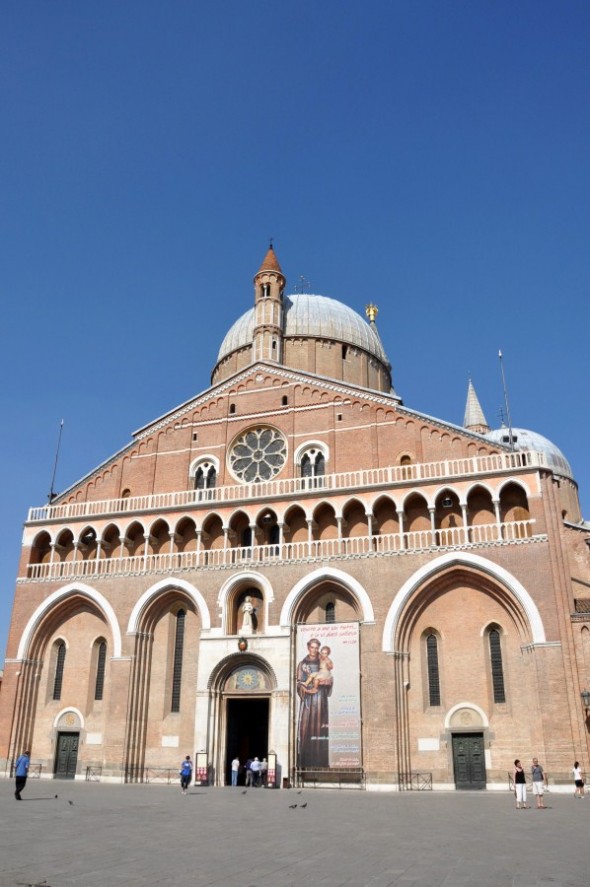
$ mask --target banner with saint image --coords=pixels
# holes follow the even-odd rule
[[[362,767],[361,743],[359,626],[356,622],[331,624],[303,625],[297,626],[296,647],[297,739],[297,765],[298,769],[353,768]]]

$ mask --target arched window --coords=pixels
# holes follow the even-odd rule
[[[493,627],[489,632],[490,662],[494,703],[506,703],[504,680],[500,632]]]
[[[315,448],[311,448],[302,456],[300,464],[301,468],[301,476],[304,478],[310,478],[310,486],[319,486],[323,482],[319,479],[325,475],[325,457],[322,451]]]
[[[438,643],[436,635],[432,633],[426,637],[427,666],[429,706],[440,706],[441,702],[440,693],[440,684],[438,654]]]
[[[98,644],[98,650],[96,670],[95,692],[94,699],[98,701],[103,699],[105,674],[106,658],[106,654],[107,648],[106,643],[103,641]]]
[[[199,467],[195,474],[195,490],[211,489],[216,486],[216,479],[217,479],[215,467],[207,463],[205,463]]]
[[[327,602],[325,609],[325,623],[335,623],[335,602]]]
[[[66,649],[66,644],[62,641],[57,644],[56,651],[56,660],[54,681],[53,688],[53,700],[60,700],[61,698],[63,675],[65,663]]]
[[[181,684],[182,682],[182,665],[184,644],[185,622],[186,612],[181,609],[176,616],[176,621],[175,644],[172,683],[171,708],[171,712],[176,713],[180,711]]]

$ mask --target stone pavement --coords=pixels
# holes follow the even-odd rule
[[[590,882],[589,854],[590,798],[575,800],[571,794],[546,794],[549,810],[515,810],[510,792],[438,793],[376,793],[330,790],[288,790],[195,788],[184,797],[177,786],[120,785],[29,780],[21,804],[13,799],[13,781],[0,780],[0,886],[41,884],[45,887],[161,887],[390,887],[474,886],[479,887],[587,887]]]

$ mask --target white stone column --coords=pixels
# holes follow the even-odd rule
[[[467,507],[467,503],[461,503],[460,505],[462,513],[463,527],[463,539],[464,543],[469,542],[469,531],[468,522]]]
[[[432,546],[436,546],[437,542],[436,541],[435,513],[435,507],[429,506],[430,519],[431,523],[431,542]]]
[[[493,502],[495,512],[496,522],[497,527],[496,532],[497,540],[501,540],[502,538],[501,513],[500,515],[500,499],[494,499]]]
[[[402,510],[396,509],[396,513],[398,518],[399,527],[399,531],[400,549],[403,549],[405,547],[404,540],[404,511]]]

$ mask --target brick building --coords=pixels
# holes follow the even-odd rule
[[[367,305],[367,321],[341,303],[322,295],[285,295],[285,278],[271,246],[254,280],[254,306],[232,325],[221,346],[208,389],[136,432],[128,445],[44,507],[32,508],[26,521],[0,703],[0,762],[5,770],[26,745],[45,775],[145,780],[176,766],[186,752],[197,756],[198,778],[228,785],[231,758],[268,757],[271,781],[357,782],[368,788],[407,788],[427,784],[447,788],[504,788],[513,757],[539,756],[555,781],[569,782],[574,758],[588,765],[588,718],[580,695],[590,682],[590,526],[582,521],[572,470],[560,450],[540,435],[519,429],[490,431],[470,382],[463,428],[406,407],[392,386],[391,368],[376,327],[376,307]]]

